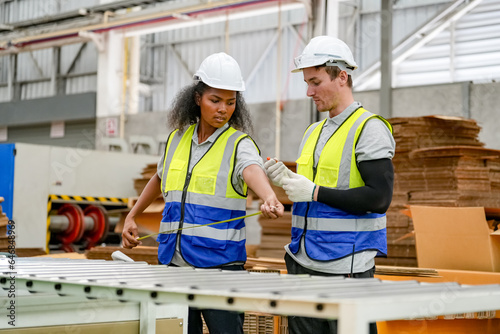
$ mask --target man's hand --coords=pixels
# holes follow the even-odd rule
[[[282,162],[275,159],[268,159],[264,165],[265,170],[268,177],[275,186],[282,187],[284,178],[289,178],[292,173]]]
[[[314,192],[316,188],[315,184],[304,176],[291,172],[290,173],[290,177],[282,179],[283,184],[283,188],[291,201],[296,202],[309,202],[313,201],[314,197]]]
[[[122,233],[122,247],[125,248],[130,249],[137,246],[142,244],[142,242],[141,242],[136,239],[139,237],[138,230],[137,226],[134,219],[128,216],[127,216],[125,220],[124,227]]]

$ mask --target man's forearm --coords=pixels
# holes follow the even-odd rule
[[[364,214],[369,212],[378,213],[385,213],[390,205],[392,199],[394,172],[391,159],[382,159],[378,160],[366,161],[360,163],[358,168],[366,186],[342,190],[325,187],[319,187],[317,201],[353,214]]]

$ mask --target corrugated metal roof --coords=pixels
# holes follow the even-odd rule
[[[393,87],[400,87],[468,81],[489,82],[500,79],[500,0],[484,0],[476,7],[441,32],[417,50],[401,63],[393,68]],[[378,79],[364,89],[378,89],[380,83]]]
[[[141,62],[141,76],[144,81],[148,73],[152,82],[163,81],[159,85],[155,85],[152,101],[152,110],[164,110],[168,108],[178,91],[186,85],[192,82],[192,76],[204,58],[213,53],[224,51],[232,55],[239,62],[247,88],[244,93],[247,103],[271,102],[276,100],[277,69],[278,65],[276,40],[278,20],[277,12],[270,14],[229,22],[230,37],[226,45],[225,36],[226,22],[220,22],[157,33],[152,37],[142,37],[142,42],[145,48],[150,49],[151,55],[143,49],[142,56],[146,55],[145,62]],[[295,81],[290,78],[291,63],[296,53],[300,52],[304,45],[297,33],[291,33],[291,29],[295,29],[304,35],[308,31],[301,25],[307,23],[307,16],[304,8],[301,6],[285,12],[282,17],[284,27],[282,34],[281,79],[282,91],[285,84],[289,87],[288,94],[283,93],[283,97],[304,98],[305,93],[302,77]],[[146,107],[148,103],[142,103],[140,107]],[[163,99],[157,95],[164,93]],[[287,24],[294,28],[286,28]]]
[[[375,13],[369,13],[361,15],[359,27],[360,28],[359,37],[359,41],[354,50],[355,58],[359,67],[359,73],[380,59],[380,39],[382,19],[379,11]],[[416,30],[416,28],[424,24],[442,10],[447,5],[443,4],[438,4],[421,7],[394,9],[393,14],[393,45],[396,46]],[[343,24],[347,24],[345,18]]]
[[[17,79],[18,81],[31,80],[41,79],[50,77],[50,72],[52,68],[52,49],[42,49],[34,51],[22,53],[18,54]]]
[[[152,89],[152,97],[142,99],[141,110],[165,110],[179,90],[191,81],[191,76],[205,57],[214,52],[226,51],[236,58],[240,65],[247,85],[246,98],[249,103],[271,102],[276,100],[276,87],[280,82],[281,98],[285,100],[305,98],[305,87],[300,74],[290,74],[293,59],[304,47],[303,39],[307,39],[307,13],[302,7],[284,12],[282,18],[282,56],[278,61],[276,44],[278,17],[275,13],[243,18],[229,22],[229,40],[226,47],[226,22],[223,21],[153,34],[141,37],[141,80]],[[426,45],[415,52],[394,71],[395,75],[394,86],[401,86],[469,80],[490,80],[499,76],[500,46],[500,0],[484,0],[478,7],[457,21],[452,34],[449,29],[442,32]],[[369,1],[351,1],[339,4],[345,13],[340,22],[340,37],[347,40],[352,47],[360,68],[354,79],[380,57],[380,5]],[[52,94],[50,81],[53,53],[51,48],[18,54],[17,81],[28,81],[23,84],[22,98],[33,98]],[[74,61],[82,44],[61,46],[61,73],[65,74],[73,63],[72,74],[77,76],[67,79],[66,94],[96,90],[95,77],[98,55],[94,43],[88,43],[81,51],[81,59]],[[394,45],[398,43],[442,10],[450,1],[413,0],[414,6],[410,6],[411,0],[399,1],[394,11]],[[56,10],[51,4],[40,10],[41,0],[16,0],[3,4],[11,6],[8,15],[19,18],[32,18],[50,14]],[[0,99],[7,100],[7,55],[0,58]],[[57,10],[68,11],[77,8],[81,0],[62,1]],[[379,84],[377,78],[373,84],[363,89],[377,89]],[[353,11],[356,5],[360,9],[358,22]],[[280,80],[277,76],[277,67],[281,67]]]
[[[66,85],[65,89],[67,94],[75,94],[89,92],[95,92],[95,87],[97,87],[97,75],[88,75],[84,76],[74,77],[66,79]]]

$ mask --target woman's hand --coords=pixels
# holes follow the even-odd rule
[[[275,219],[282,216],[284,212],[284,208],[277,198],[264,171],[260,166],[254,164],[245,168],[243,172],[243,177],[249,188],[253,190],[259,198],[265,201],[261,206],[262,214],[267,218]]]
[[[134,218],[141,214],[161,193],[161,181],[156,172],[151,178],[139,197],[137,201],[130,211],[125,219],[124,226],[122,232],[122,247],[127,248],[132,248],[142,244],[141,242],[136,239],[139,237],[138,228]]]
[[[278,200],[275,196],[268,199],[261,205],[260,210],[262,211],[262,215],[267,218],[275,219],[280,217],[283,216],[284,212],[284,207]]]
[[[122,233],[122,247],[125,248],[130,249],[142,244],[143,243],[137,240],[139,236],[137,225],[135,222],[134,218],[130,217],[130,215],[127,215],[124,225]]]

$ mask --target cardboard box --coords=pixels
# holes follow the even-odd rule
[[[488,228],[484,207],[442,207],[410,206],[415,232],[418,266],[424,268],[451,269],[500,272],[500,229],[494,232]]]

